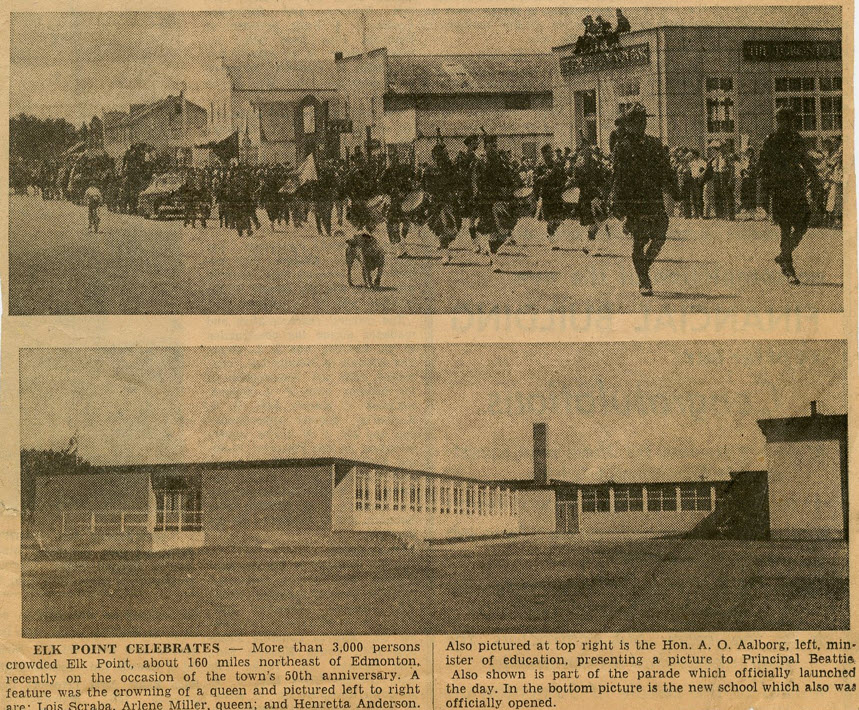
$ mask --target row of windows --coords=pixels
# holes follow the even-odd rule
[[[795,128],[799,131],[841,131],[843,123],[842,110],[842,77],[782,77],[774,79],[774,88],[777,95],[775,101],[775,108],[790,107],[795,115]],[[735,103],[733,78],[709,78],[705,80],[706,97],[707,129],[709,133],[733,133],[735,129]]]
[[[393,472],[361,469],[355,469],[355,509],[361,511],[400,511],[477,516],[517,516],[515,495],[513,491],[496,486],[484,486],[474,483],[458,482]]]
[[[678,487],[670,484],[654,484],[646,486],[646,501],[647,510],[653,512],[678,510],[678,489],[679,487],[680,509],[684,511],[712,511],[711,484],[683,484]],[[610,489],[614,490],[614,512],[643,511],[645,506],[645,487],[640,485],[626,486],[598,486],[581,489],[582,512],[611,512],[611,496]]]
[[[813,96],[786,96],[776,98],[776,109],[784,106],[791,108],[795,115],[795,128],[799,131],[816,131],[818,124],[818,98]],[[842,96],[820,96],[819,101],[819,120],[820,130],[825,131],[841,130],[843,125],[842,110]]]
[[[799,77],[775,78],[775,91],[778,93],[791,92],[815,92],[815,85],[822,92],[842,91],[842,77],[823,77],[818,80],[812,77]]]

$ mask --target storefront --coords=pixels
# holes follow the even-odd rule
[[[726,142],[739,150],[750,146],[758,150],[765,136],[773,130],[775,110],[788,105],[797,113],[797,128],[812,146],[819,147],[824,139],[842,136],[842,58],[840,29],[725,27],[662,27],[622,34],[619,48],[590,54],[574,54],[575,43],[554,48],[553,80],[556,145],[576,147],[583,137],[607,150],[616,117],[629,105],[640,101],[651,115],[647,131],[671,147],[685,146],[703,151],[711,139]]]

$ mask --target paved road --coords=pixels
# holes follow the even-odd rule
[[[544,226],[529,219],[520,221],[515,233],[519,246],[505,249],[503,273],[491,273],[485,257],[472,254],[466,231],[454,243],[454,264],[442,265],[431,233],[409,234],[409,259],[388,259],[382,290],[351,288],[346,284],[343,240],[318,236],[310,224],[298,232],[271,232],[267,224],[250,238],[210,225],[207,230],[184,228],[181,222],[157,222],[103,211],[102,234],[87,232],[85,207],[13,195],[10,206],[9,285],[10,314],[267,314],[290,313],[475,313],[778,312],[841,312],[843,304],[841,231],[811,229],[794,257],[803,285],[789,286],[772,260],[777,251],[777,229],[768,222],[740,222],[672,220],[667,244],[652,270],[655,292],[653,299],[639,296],[630,257],[631,242],[616,225],[604,256],[593,258],[581,252],[582,227],[567,221],[557,235],[563,250],[552,252],[546,247]],[[376,234],[386,241],[383,227]]]

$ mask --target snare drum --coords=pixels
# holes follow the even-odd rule
[[[530,199],[533,194],[533,188],[529,186],[524,186],[515,190],[513,194],[514,198],[518,200],[525,200]]]
[[[426,200],[426,194],[424,190],[418,189],[407,194],[402,203],[402,210],[405,215],[410,215],[418,211],[424,204]]]
[[[513,194],[514,200],[513,207],[515,215],[520,218],[532,216],[535,210],[533,198],[533,188],[530,186],[524,186],[515,190]]]
[[[573,186],[568,188],[563,191],[561,197],[563,202],[567,204],[578,204],[580,197],[580,190],[577,186]]]
[[[390,205],[390,198],[386,195],[377,195],[366,201],[366,205],[369,215],[376,223],[380,223],[384,221],[386,217],[387,211]]]

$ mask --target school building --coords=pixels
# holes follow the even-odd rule
[[[578,146],[581,135],[606,150],[619,113],[635,102],[643,103],[650,115],[647,132],[671,147],[685,146],[703,151],[715,139],[739,150],[749,146],[759,149],[764,138],[774,129],[774,114],[780,106],[790,106],[796,113],[797,128],[811,146],[819,147],[822,140],[842,135],[842,50],[840,29],[743,27],[688,27],[664,26],[620,35],[620,46],[611,50],[575,55],[575,43],[554,48],[553,83],[556,145]]]
[[[209,546],[372,545],[408,540],[437,540],[513,534],[680,535],[712,525],[713,533],[730,537],[738,526],[758,537],[847,538],[847,415],[819,415],[813,407],[811,416],[758,421],[765,438],[769,471],[733,472],[730,477],[696,481],[578,482],[550,476],[546,450],[546,424],[534,424],[533,478],[522,480],[487,480],[336,458],[98,467],[81,472],[37,477],[32,529],[45,549],[148,550]]]

